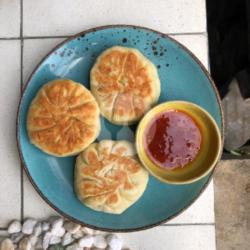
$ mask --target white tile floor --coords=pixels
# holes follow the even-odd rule
[[[0,3],[0,37],[16,37],[20,36],[20,1],[16,0],[1,0]]]
[[[100,0],[91,1],[73,0],[42,0],[24,0],[24,20],[24,36],[38,36],[71,35],[91,27],[110,24],[133,24],[145,26],[160,30],[166,33],[206,32],[205,5],[205,0],[154,0]]]
[[[15,119],[18,100],[20,95],[21,67],[21,61],[23,66],[23,82],[25,83],[38,62],[58,43],[64,39],[57,36],[65,37],[91,27],[107,24],[122,23],[142,25],[157,29],[166,33],[175,33],[173,37],[188,47],[207,67],[208,63],[205,8],[205,0],[140,0],[136,1],[128,0],[105,0],[101,1],[63,0],[45,0],[41,1],[35,0],[0,0],[0,73],[2,77],[1,81],[0,102],[0,159],[1,165],[0,170],[0,208],[0,229],[6,227],[8,221],[15,218],[20,218],[22,210],[24,216],[43,218],[55,213],[37,194],[25,175],[23,181],[23,192],[21,192],[20,163],[18,159],[15,141]],[[209,187],[195,203],[181,215],[163,226],[137,233],[121,234],[126,243],[131,249],[140,250],[163,250],[167,249],[176,250],[188,249],[197,250],[215,250],[213,188],[212,182]],[[23,197],[23,211],[21,207],[21,197]],[[23,4],[23,14],[21,11],[20,4]],[[20,33],[24,36],[24,40],[20,39]],[[20,29],[20,25],[23,21],[23,29]],[[23,41],[23,50],[20,48]],[[0,231],[0,235],[5,232]]]
[[[211,250],[215,249],[215,242],[214,240],[215,236],[214,227],[209,225],[205,226],[197,226],[167,226],[157,227],[153,229],[148,230],[135,233],[130,233],[122,234],[121,237],[123,237],[125,244],[132,249],[141,250]]]
[[[21,207],[20,178],[20,165],[17,153],[15,138],[15,122],[18,102],[20,95],[20,41],[14,40],[16,41],[0,41],[0,73],[1,77],[0,106],[0,163],[1,161],[0,170],[0,223],[0,227],[6,224],[10,218],[20,218]]]

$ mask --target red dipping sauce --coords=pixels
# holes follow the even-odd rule
[[[175,110],[168,110],[157,115],[150,123],[147,127],[145,131],[144,141],[144,145],[147,154],[150,159],[158,166],[162,168],[169,169],[174,169],[179,167],[183,167],[194,160],[200,150],[202,137],[199,127],[193,119],[185,113],[181,111]]]

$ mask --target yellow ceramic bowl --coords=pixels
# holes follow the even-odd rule
[[[190,102],[180,101],[171,101],[160,104],[152,109],[143,117],[138,126],[136,134],[136,144],[137,152],[142,163],[150,173],[158,179],[166,183],[177,184],[186,184],[196,181],[209,173],[214,167],[219,159],[222,148],[221,136],[220,131],[216,123],[209,113],[199,106]],[[197,156],[193,161],[182,168],[178,168],[173,170],[169,170],[158,167],[154,162],[150,160],[143,145],[143,141],[145,129],[151,120],[158,114],[167,110],[174,110],[183,111],[195,120],[199,126],[202,134],[202,139],[201,148]]]

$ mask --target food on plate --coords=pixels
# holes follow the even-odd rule
[[[98,211],[115,214],[120,214],[137,201],[143,194],[148,182],[148,172],[143,168],[136,155],[136,152],[133,144],[127,141],[120,141],[104,140],[97,143],[93,143],[78,156],[76,161],[74,182],[76,193],[80,201],[88,207]]]
[[[183,167],[190,163],[195,159],[198,154],[200,150],[202,138],[201,132],[198,125],[196,123],[191,117],[182,111],[174,110],[168,110],[158,114],[154,117],[148,125],[145,130],[144,137],[144,145],[147,154],[150,159],[159,167],[166,169],[174,169],[179,167]]]
[[[91,71],[90,77],[91,79],[91,90],[97,101],[100,107],[101,114],[112,123],[119,124],[130,124],[139,120],[151,106],[157,102],[160,94],[160,82],[157,70],[153,63],[143,55],[137,49],[115,46],[104,51],[98,58]]]
[[[89,90],[79,83],[65,79],[57,79],[46,84],[40,89],[30,105],[27,117],[27,130],[31,143],[32,143],[43,151],[49,154],[60,157],[74,155],[79,153],[95,140],[99,133],[100,129],[100,123],[99,108],[97,103]]]

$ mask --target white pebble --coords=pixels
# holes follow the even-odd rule
[[[122,248],[122,242],[120,238],[117,235],[111,234],[107,236],[107,242],[109,246],[109,250],[121,250]]]
[[[34,228],[33,234],[38,237],[39,236],[41,235],[42,231],[42,224],[40,221],[39,224],[38,222]]]
[[[59,217],[51,217],[50,219],[51,223],[51,227],[54,228],[59,228],[63,226],[63,218]]]
[[[13,243],[18,243],[23,236],[23,235],[20,231],[19,233],[15,233],[10,236],[10,240],[11,239]]]
[[[34,248],[34,249],[38,250],[36,249],[43,249],[43,241],[41,237],[38,237],[36,244]]]
[[[74,234],[72,235],[74,239],[79,239],[83,237],[84,235],[84,233],[83,232],[79,230],[80,231],[78,231]]]
[[[94,242],[94,237],[90,235],[86,235],[85,237],[81,238],[78,242],[79,246],[83,248],[84,247],[90,248],[93,244]]]
[[[64,246],[68,245],[74,241],[74,239],[73,239],[71,234],[68,232],[63,236],[62,241],[62,245]]]
[[[19,250],[30,250],[32,249],[32,245],[28,237],[26,237],[22,239],[19,243]]]
[[[36,235],[30,235],[29,238],[30,241],[32,246],[35,246],[37,242],[38,238]]]
[[[24,221],[22,229],[22,233],[29,235],[33,233],[34,227],[36,225],[37,221],[33,219],[28,219]]]
[[[43,237],[43,240],[42,245],[43,249],[47,249],[49,245],[51,237],[52,237],[52,234],[50,232],[46,232]]]
[[[93,243],[95,247],[99,248],[104,249],[107,247],[107,243],[105,237],[104,239],[103,235],[96,235],[94,238],[94,243]]]
[[[12,222],[11,222],[8,228],[8,233],[10,234],[17,233],[21,232],[22,226],[20,222],[16,220]]]
[[[51,220],[52,221],[51,224],[51,231],[52,235],[56,236],[61,237],[64,235],[65,231],[65,229],[63,227],[63,219],[59,217],[52,217]]]
[[[60,237],[64,237],[63,236],[65,233],[65,229],[62,227],[55,227],[51,229],[51,231],[52,235]]]
[[[50,239],[50,243],[48,244],[52,245],[57,244],[61,242],[61,238],[57,236],[52,235]]]
[[[94,230],[90,228],[84,227],[81,229],[85,234],[92,235],[94,234]]]
[[[14,245],[10,239],[7,238],[3,240],[0,245],[0,250],[14,250]]]
[[[76,232],[80,230],[81,226],[78,224],[74,223],[70,221],[68,221],[64,223],[64,227],[66,230],[67,231],[71,233],[71,234],[75,234]]]
[[[83,250],[77,245],[79,244],[75,243],[66,247],[66,250]]]
[[[47,222],[42,222],[42,231],[48,231],[50,227],[50,224]]]

